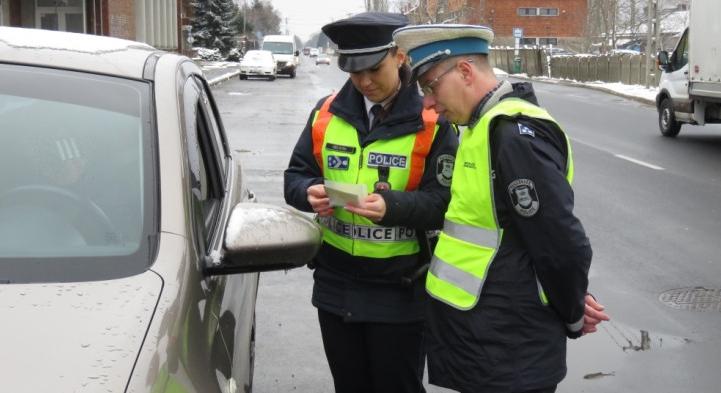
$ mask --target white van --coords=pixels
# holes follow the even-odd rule
[[[296,47],[294,37],[290,35],[266,35],[263,40],[262,49],[272,52],[276,60],[277,66],[277,73],[289,75],[293,79],[296,74],[296,69],[299,63],[299,52]]]
[[[709,123],[721,123],[721,40],[721,24],[717,23],[721,12],[721,0],[692,0],[690,11],[689,25],[680,39],[672,55],[662,50],[658,55],[658,63],[662,71],[656,103],[659,115],[659,126],[663,136],[674,137],[678,134],[683,123],[702,125]]]

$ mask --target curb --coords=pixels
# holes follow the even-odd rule
[[[607,93],[617,96],[635,101],[644,104],[655,107],[656,103],[654,100],[622,93],[599,86],[587,85],[582,83],[565,80],[546,78],[542,79],[524,76],[520,76],[512,74],[508,74],[508,77],[512,78],[528,80],[535,82],[551,84],[559,84],[567,86],[580,87]]]
[[[240,74],[240,70],[236,70],[222,75],[218,77],[216,77],[210,80],[208,80],[208,85],[212,87],[215,86]]]

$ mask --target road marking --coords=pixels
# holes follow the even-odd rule
[[[572,142],[587,146],[594,149],[610,154],[616,157],[648,168],[661,171],[666,169],[665,168],[652,164],[639,160],[620,154],[616,154],[608,150],[594,145],[574,137],[570,138]]]
[[[658,166],[639,160],[633,158],[618,154],[614,154],[614,156],[645,167],[656,170],[664,170],[664,168],[659,166]]]

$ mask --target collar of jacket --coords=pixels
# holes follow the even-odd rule
[[[520,98],[538,106],[538,102],[532,84],[527,82],[511,83],[506,80],[489,96],[483,98],[472,114],[468,125],[469,129],[475,127],[480,120],[482,116],[486,113],[502,99],[510,97]]]
[[[367,127],[365,117],[365,106],[362,94],[357,91],[349,78],[335,98],[329,109],[331,113],[342,118],[358,130],[362,130],[359,134],[364,145],[376,140],[383,140],[417,132],[424,128],[421,112],[423,107],[422,98],[414,84],[402,87],[394,100],[387,109],[389,113],[386,117],[371,133],[367,133]]]

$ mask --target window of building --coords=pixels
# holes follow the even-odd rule
[[[537,16],[538,12],[538,9],[536,8],[518,8],[518,15],[521,16]]]
[[[528,46],[532,46],[536,45],[536,38],[522,38],[520,42],[521,45]]]
[[[518,8],[517,12],[519,16],[559,16],[559,8],[533,7],[526,7],[524,8]]]
[[[558,39],[556,38],[551,38],[547,37],[545,38],[541,37],[543,38],[538,38],[538,45],[543,46],[547,46],[552,45],[557,46],[558,44]]]
[[[538,15],[541,16],[558,16],[559,12],[558,8],[539,8]]]
[[[35,27],[43,29],[64,31],[81,33],[85,33],[85,13],[84,0],[67,0],[63,1],[55,0],[35,0]]]

